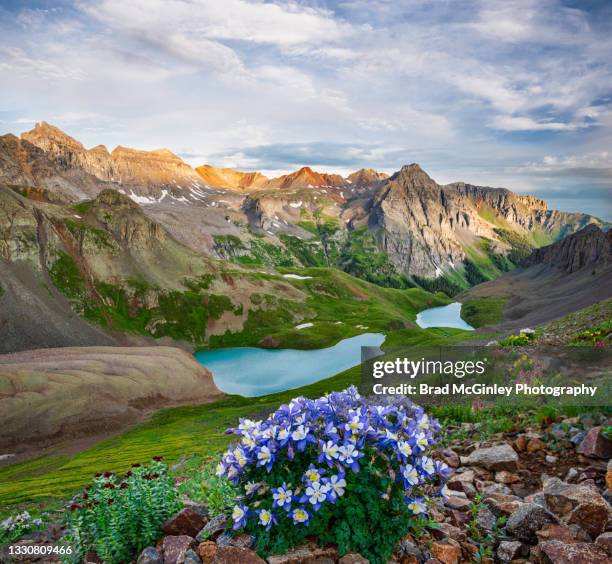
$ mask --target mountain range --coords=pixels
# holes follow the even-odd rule
[[[417,164],[408,164],[392,175],[365,168],[347,176],[317,172],[308,167],[271,179],[258,172],[244,172],[205,165],[194,168],[167,149],[144,151],[118,146],[111,151],[101,145],[89,149],[54,126],[41,122],[25,134],[0,136],[0,291],[11,297],[2,320],[6,351],[43,346],[125,343],[124,331],[203,344],[215,336],[247,329],[254,311],[291,309],[284,319],[299,322],[313,313],[306,307],[313,288],[288,285],[279,274],[290,268],[331,267],[380,287],[404,289],[414,287],[453,295],[511,270],[539,247],[559,241],[589,225],[605,229],[609,226],[594,216],[549,210],[544,200],[498,188],[482,187],[460,182],[440,186]],[[205,308],[200,318],[185,317],[192,300]],[[86,326],[72,311],[96,323]]]

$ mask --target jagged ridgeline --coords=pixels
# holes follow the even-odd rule
[[[365,168],[348,176],[320,173],[307,167],[278,178],[204,165],[195,169],[167,149],[147,151],[99,146],[90,149],[44,121],[25,134],[0,136],[0,249],[4,316],[11,316],[5,350],[55,345],[118,342],[126,333],[185,340],[195,344],[281,343],[296,346],[312,346],[350,335],[349,325],[363,324],[365,307],[355,311],[355,304],[367,305],[367,325],[374,329],[411,325],[418,304],[437,300],[429,292],[453,294],[512,269],[536,247],[558,240],[590,224],[606,227],[596,217],[548,210],[545,201],[507,191],[464,184],[437,185],[417,164],[406,166],[392,176]],[[315,318],[323,324],[314,331],[293,332],[294,325]],[[28,325],[32,341],[17,343]]]

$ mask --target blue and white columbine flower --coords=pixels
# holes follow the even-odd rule
[[[273,498],[273,507],[280,507],[284,509],[289,510],[290,507],[293,500],[293,493],[289,486],[285,483],[280,487],[272,490]]]
[[[257,466],[265,466],[267,471],[270,472],[274,462],[274,454],[269,447],[264,445],[259,450],[257,454],[257,460],[258,458]]]
[[[318,469],[311,463],[309,467],[304,474],[303,480],[307,482],[319,482],[326,470]]]
[[[328,485],[317,482],[312,482],[307,487],[304,495],[300,499],[300,503],[309,503],[313,506],[315,510],[318,510],[324,501],[328,500],[330,489]]]
[[[408,507],[412,512],[413,514],[417,515],[422,514],[427,512],[429,508],[424,502],[423,499],[415,498],[413,499],[407,498],[407,503]]]
[[[293,520],[294,524],[307,524],[310,518],[310,515],[306,509],[300,507],[293,510],[290,514]]]
[[[328,479],[327,484],[330,488],[330,492],[331,500],[334,501],[339,497],[341,497],[344,495],[347,484],[346,480],[344,478],[344,474],[339,474],[337,475],[333,475]]]
[[[272,526],[272,525],[276,523],[276,518],[272,512],[264,509],[257,511],[259,518],[259,524],[265,527],[266,530],[269,530]]]
[[[339,445],[330,440],[325,443],[321,442],[321,452],[318,459],[319,462],[327,462],[331,467],[338,458],[339,456]]]
[[[245,526],[248,515],[248,507],[241,505],[236,505],[233,509],[232,515],[232,519],[234,523],[233,529],[239,529]]]
[[[339,455],[338,457],[341,462],[347,466],[352,468],[356,473],[359,469],[357,460],[364,455],[358,451],[355,445],[351,443],[347,443],[339,447]]]
[[[435,473],[435,466],[434,462],[431,458],[424,456],[421,460],[421,469],[427,474],[431,476]]]
[[[405,485],[407,489],[411,488],[414,486],[418,485],[420,480],[418,470],[413,466],[409,464],[402,469],[402,475]]]

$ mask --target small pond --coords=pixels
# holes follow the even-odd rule
[[[460,317],[461,303],[456,302],[445,306],[426,309],[417,314],[416,322],[421,328],[440,327],[447,327],[468,330],[474,330],[474,328],[467,323]]]
[[[212,372],[215,383],[220,390],[229,394],[236,394],[248,397],[255,397],[299,387],[324,379],[357,365],[361,362],[361,346],[380,347],[384,341],[385,335],[377,333],[366,333],[345,339],[330,348],[310,350],[282,349],[267,349],[246,347],[221,349],[196,353],[195,358]]]

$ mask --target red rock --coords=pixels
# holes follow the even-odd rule
[[[519,509],[524,503],[521,499],[515,496],[498,493],[491,493],[486,495],[484,502],[497,517],[510,515]]]
[[[531,453],[539,451],[545,449],[545,443],[540,439],[536,437],[531,439],[530,439],[528,443],[527,444],[526,451]]]
[[[197,552],[203,564],[211,564],[213,561],[216,553],[217,547],[216,543],[210,541],[206,541],[198,545]]]
[[[450,496],[444,503],[449,508],[461,511],[466,511],[471,507],[471,502],[469,499],[455,496]]]
[[[162,531],[167,535],[174,535],[172,536],[185,535],[195,537],[206,524],[208,521],[207,517],[194,509],[190,507],[186,507],[166,521],[162,526]]]
[[[461,548],[455,544],[451,544],[450,542],[438,541],[433,541],[431,548],[431,554],[441,562],[444,564],[458,564],[461,557]]]
[[[605,479],[607,489],[612,490],[612,460],[608,461],[608,462]]]
[[[505,471],[500,471],[495,473],[495,481],[499,483],[506,484],[510,484],[515,483],[520,481],[520,477],[516,474],[511,472]]]
[[[601,427],[593,427],[588,433],[576,449],[578,453],[588,457],[608,459],[612,458],[612,441],[603,436],[601,432]]]
[[[447,448],[442,450],[440,454],[442,458],[447,465],[452,468],[456,468],[460,466],[460,458],[458,454],[450,448]]]
[[[593,538],[604,532],[610,515],[610,507],[606,500],[600,495],[596,487],[588,484],[568,484],[556,478],[551,478],[544,483],[544,495],[547,505],[553,513],[563,518],[565,524],[575,524],[582,528]]]
[[[514,442],[514,446],[517,451],[519,452],[523,452],[526,450],[527,444],[527,439],[525,435],[519,435]]]
[[[258,556],[254,551],[247,549],[240,548],[232,546],[218,546],[211,564],[265,564],[265,561]]]
[[[176,536],[167,536],[163,538],[161,546],[165,564],[178,564],[180,559],[181,563],[187,550],[194,547],[196,543],[192,537],[185,535],[180,535]]]
[[[538,547],[543,557],[544,564],[610,564],[610,558],[604,550],[594,544],[583,543],[567,544],[557,540],[553,540],[540,543]]]
[[[439,540],[449,537],[453,539],[458,541],[462,541],[466,539],[466,535],[461,528],[452,525],[446,522],[440,522],[438,526],[430,531],[433,537]]]
[[[550,541],[551,540],[558,540],[567,544],[571,544],[579,542],[588,542],[589,539],[585,538],[584,533],[581,535],[567,526],[554,524],[546,524],[542,529],[536,532],[536,535],[540,542]]]
[[[468,513],[463,512],[454,510],[451,510],[451,517],[452,521],[456,526],[461,527],[466,525],[470,521],[470,517]]]

